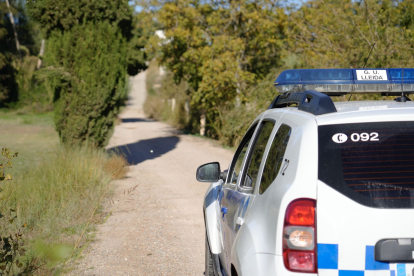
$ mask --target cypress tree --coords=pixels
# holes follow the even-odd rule
[[[47,77],[50,88],[54,93],[54,109],[56,129],[62,142],[66,144],[81,144],[87,142],[99,147],[105,146],[113,128],[115,117],[121,105],[126,98],[126,81],[127,71],[138,72],[128,67],[127,56],[128,44],[132,36],[132,12],[127,0],[70,0],[34,0],[26,2],[30,15],[42,25],[48,37],[46,46],[43,72]],[[129,60],[132,67],[140,65]]]

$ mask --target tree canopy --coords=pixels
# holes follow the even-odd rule
[[[81,0],[70,1],[60,0],[28,0],[27,5],[29,13],[33,19],[40,23],[47,36],[46,52],[42,72],[47,80],[48,90],[53,91],[56,129],[63,143],[72,144],[91,143],[98,147],[104,146],[111,134],[116,116],[126,97],[128,83],[126,77],[128,72],[135,75],[139,70],[145,69],[145,64],[142,56],[128,56],[128,48],[134,49],[136,45],[129,44],[134,37],[133,14],[127,0],[99,0],[95,1]]]
[[[192,108],[206,114],[210,121],[217,117],[219,105],[226,105],[236,100],[244,103],[246,93],[250,86],[268,74],[271,68],[280,66],[287,23],[287,15],[277,1],[270,0],[260,1],[215,1],[209,2],[193,0],[179,0],[170,2],[151,2],[155,20],[161,25],[167,39],[153,36],[147,48],[157,56],[161,64],[173,72],[176,82],[185,81],[190,85],[187,92],[190,96]]]
[[[308,2],[292,15],[292,23],[290,28],[289,45],[290,50],[300,55],[303,61],[303,66],[315,68],[350,67],[354,68],[363,67],[371,47],[375,44],[371,57],[367,65],[374,68],[412,66],[412,62],[414,35],[413,30],[414,2],[389,0],[382,1],[374,0],[348,0],[344,1],[334,0],[315,0]]]
[[[164,83],[175,87],[170,90],[164,88],[160,95],[159,109],[165,109],[172,97],[179,99],[180,112],[187,117],[178,120],[192,131],[200,127],[200,118],[207,118],[207,135],[219,137],[232,132],[228,118],[246,118],[262,110],[275,95],[271,82],[281,70],[292,68],[347,68],[368,67],[412,67],[414,35],[414,1],[403,0],[308,0],[298,5],[298,1],[280,0],[238,1],[222,0],[207,1],[193,0],[134,0],[140,11],[134,11],[129,0],[26,0],[10,0],[11,10],[22,47],[17,51],[9,10],[0,0],[0,106],[13,106],[13,102],[30,102],[37,93],[53,99],[57,125],[63,141],[81,141],[92,140],[100,146],[104,145],[107,138],[101,138],[111,132],[113,121],[126,94],[127,88],[126,75],[134,75],[147,68],[147,63],[153,59],[168,72]],[[35,72],[40,38],[46,38],[46,47],[42,69]],[[82,97],[87,97],[88,103],[82,103]],[[371,57],[366,60],[371,49]]]
[[[114,26],[118,26],[126,37],[130,38],[132,28],[131,24],[132,18],[132,10],[127,1],[123,0],[96,0],[92,1],[88,0],[61,1],[57,0],[27,0],[27,6],[30,16],[35,20],[41,24],[48,34],[55,30],[66,31],[70,30],[75,26],[83,25],[84,23],[93,22],[95,23],[104,21],[109,23]]]
[[[228,118],[244,118],[247,113],[251,117],[264,108],[277,93],[271,87],[273,81],[282,69],[299,68],[352,68],[363,67],[367,61],[367,67],[413,67],[412,61],[414,36],[414,2],[405,0],[310,0],[298,5],[296,1],[269,0],[251,1],[234,1],[222,0],[214,1],[180,0],[167,1],[159,0],[143,0],[137,2],[159,25],[159,29],[163,31],[165,38],[154,35],[150,38],[146,46],[147,52],[153,54],[159,63],[170,71],[176,83],[185,82],[187,98],[190,104],[190,123],[206,114],[208,123],[214,128],[208,134],[215,137],[238,131],[232,128]],[[241,121],[234,120],[235,128],[240,128]],[[373,46],[371,57],[367,60],[368,54]]]

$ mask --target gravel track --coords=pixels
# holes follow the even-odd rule
[[[123,150],[131,166],[126,179],[115,181],[115,192],[112,197],[115,202],[111,208],[115,211],[99,229],[95,240],[89,247],[79,264],[71,274],[74,275],[204,275],[204,245],[205,235],[202,209],[203,197],[209,184],[199,183],[195,180],[195,169],[203,163],[219,161],[223,167],[227,167],[233,155],[231,151],[225,149],[214,143],[204,139],[182,134],[167,124],[147,119],[143,112],[142,107],[146,97],[145,71],[131,79],[132,89],[127,107],[121,115],[122,123],[116,127],[107,149]]]

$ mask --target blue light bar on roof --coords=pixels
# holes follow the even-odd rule
[[[414,93],[414,68],[409,68],[402,70],[402,68],[368,68],[366,69],[299,69],[285,70],[279,75],[274,84],[278,92],[282,93],[291,92],[302,92],[308,90],[313,90],[331,95],[375,93],[382,93],[390,95],[397,94],[401,94],[403,82],[404,93],[409,94]]]

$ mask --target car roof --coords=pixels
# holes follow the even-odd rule
[[[275,108],[267,111],[267,117],[273,113],[284,112],[284,116],[288,116],[292,113],[299,113],[302,115],[302,119],[312,121],[316,121],[318,125],[342,124],[347,123],[379,122],[392,121],[414,121],[414,102],[406,101],[408,102],[384,101],[349,101],[345,102],[334,102],[337,112],[322,114],[324,115],[316,115],[306,112],[300,110],[296,107]]]
[[[394,109],[394,112],[398,112],[398,109],[403,109],[407,108],[414,109],[414,102],[409,102],[411,101],[406,102],[386,101],[349,101],[345,102],[333,102],[336,108],[338,113],[352,112],[361,111],[378,110],[389,109]]]

